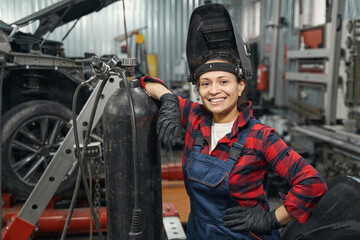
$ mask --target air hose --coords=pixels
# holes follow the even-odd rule
[[[77,179],[76,177],[76,182],[71,202],[66,220],[62,233],[61,238],[61,240],[63,240],[65,239],[73,212],[75,204],[77,199],[78,193],[80,187],[81,179],[81,172],[79,168],[77,168],[78,170]],[[74,103],[76,107],[76,102],[77,96],[81,88],[82,84],[80,84],[76,89],[74,94],[73,101],[73,105],[72,110],[74,107]],[[72,111],[72,121],[75,122],[76,120],[76,110],[75,113],[75,118],[74,115],[74,111]],[[76,149],[78,157],[80,153],[79,153],[78,149]],[[77,134],[75,134],[77,137],[78,138]],[[75,129],[74,127],[74,131],[75,133]]]
[[[75,137],[76,150],[79,157],[79,164],[80,168],[78,174],[73,196],[61,239],[65,239],[66,233],[69,226],[74,207],[77,197],[80,185],[80,177],[82,177],[91,212],[94,218],[96,228],[101,238],[104,240],[98,220],[96,217],[91,199],[87,182],[85,178],[86,175],[83,161],[93,122],[97,106],[103,89],[110,74],[110,70],[108,67],[105,72],[97,76],[103,80],[96,96],[94,106],[92,110],[84,142],[84,146],[80,155],[79,141],[76,120],[76,100],[79,92],[84,83],[80,84],[75,91],[73,102],[73,126]],[[138,240],[142,239],[142,210],[140,207],[140,190],[139,179],[140,175],[137,145],[137,137],[135,113],[132,96],[129,86],[125,71],[115,66],[112,70],[121,76],[124,82],[125,89],[130,107],[131,115],[132,136],[133,150],[134,180],[134,207],[132,217],[131,228],[129,234],[131,240]],[[99,63],[100,59],[93,59]]]
[[[130,240],[138,240],[142,239],[142,210],[140,207],[140,185],[139,183],[140,173],[138,156],[137,143],[137,134],[136,125],[135,112],[132,95],[129,86],[125,71],[117,67],[116,66],[113,70],[121,74],[121,76],[124,82],[125,89],[130,107],[131,115],[132,139],[133,158],[134,174],[134,206],[132,214],[132,219],[130,233],[129,231]]]
[[[80,152],[80,146],[77,127],[76,116],[76,109],[78,93],[79,93],[81,89],[85,84],[85,82],[79,84],[75,91],[73,99],[72,112],[73,123],[74,137],[76,148],[77,155],[79,158],[79,166],[77,178],[74,191],[66,221],[62,233],[61,240],[65,239],[77,198],[78,193],[80,186],[81,180],[81,176],[83,182],[87,198],[90,206],[90,210],[94,219],[95,225],[98,233],[101,239],[104,239],[100,226],[99,222],[95,213],[86,178],[85,168],[83,162],[85,154],[87,149],[87,145],[90,137],[91,130],[97,107],[99,101],[101,96],[102,90],[103,90],[108,79],[103,79],[98,92],[95,98],[94,106],[93,106],[89,121],[88,127],[87,128],[83,146],[81,153]],[[88,82],[96,78],[90,78],[87,82]]]

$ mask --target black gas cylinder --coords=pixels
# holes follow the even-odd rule
[[[126,92],[122,82],[119,88],[109,99],[105,107],[103,115],[104,150],[105,166],[105,183],[107,199],[107,237],[112,240],[123,239],[129,239],[129,234],[131,225],[132,211],[134,207],[134,173],[132,139],[131,111]],[[142,228],[142,239],[151,240],[157,240],[162,239],[163,232],[162,215],[161,169],[160,148],[156,132],[156,126],[158,111],[158,107],[154,99],[148,96],[140,86],[140,82],[136,79],[131,79],[129,83],[134,105],[137,130],[137,145],[140,177],[139,181],[140,189],[140,207],[143,211]]]

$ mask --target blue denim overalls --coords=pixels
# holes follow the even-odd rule
[[[199,153],[204,143],[204,138],[200,130],[197,132],[193,148],[185,162],[183,169],[185,185],[190,198],[191,210],[187,225],[187,240],[228,240],[232,239],[257,240],[262,239],[266,240],[275,239],[280,239],[280,235],[278,230],[268,234],[255,234],[251,232],[233,232],[228,228],[223,225],[222,217],[225,216],[225,209],[239,205],[232,197],[229,190],[229,174],[241,155],[242,148],[249,131],[259,120],[251,119],[244,128],[237,142],[233,144],[230,149],[228,158],[224,161],[209,155]]]

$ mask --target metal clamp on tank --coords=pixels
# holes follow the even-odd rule
[[[127,57],[129,58],[123,58],[122,61],[121,65],[125,68],[123,69],[125,76],[123,76],[123,81],[120,82],[120,87],[126,89],[124,82],[128,82],[127,83],[130,88],[140,87],[140,81],[137,79],[135,79],[135,74],[134,67],[137,65],[136,60],[136,59],[132,57]]]
[[[119,59],[115,56],[113,56],[111,60],[110,60],[106,63],[103,62],[99,57],[95,56],[93,56],[90,64],[92,68],[93,68],[96,75],[95,77],[98,79],[103,80],[107,80],[111,75],[111,69],[113,69],[119,61]]]

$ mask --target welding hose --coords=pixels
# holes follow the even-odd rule
[[[101,229],[99,221],[95,213],[93,204],[92,199],[89,192],[89,188],[87,182],[85,169],[84,164],[83,164],[88,143],[90,137],[91,131],[97,108],[101,95],[102,92],[107,82],[106,80],[103,80],[100,85],[99,89],[96,96],[95,97],[94,106],[93,106],[88,125],[84,140],[83,147],[81,154],[79,154],[80,152],[80,145],[78,135],[76,117],[76,104],[77,103],[73,104],[73,118],[75,118],[75,120],[73,120],[74,132],[76,148],[78,152],[79,160],[79,164],[81,172],[83,183],[91,212],[94,219],[94,222],[98,233],[101,239],[104,239]]]
[[[139,185],[140,172],[138,156],[137,141],[137,134],[136,125],[135,112],[132,95],[129,86],[127,78],[125,74],[125,71],[117,67],[116,66],[113,70],[121,75],[124,82],[125,89],[127,96],[130,108],[130,112],[132,133],[132,142],[134,173],[134,210],[133,208],[131,227],[129,234],[131,240],[138,240],[142,239],[142,210],[140,207],[140,183]]]
[[[95,225],[98,233],[101,239],[104,240],[104,236],[103,236],[99,222],[95,213],[86,178],[86,174],[85,169],[83,162],[92,127],[97,107],[103,90],[107,81],[103,80],[96,95],[93,108],[90,117],[81,153],[80,152],[80,146],[78,132],[77,128],[76,113],[77,96],[83,86],[83,83],[79,84],[75,91],[73,99],[72,111],[73,125],[74,137],[76,148],[77,155],[79,160],[79,165],[77,178],[73,195],[67,218],[66,220],[61,238],[61,240],[65,239],[66,235],[74,208],[80,186],[81,178],[82,177],[83,182],[87,198],[90,206],[90,210],[94,219]]]
[[[77,170],[78,170],[76,181],[76,183],[74,189],[71,202],[66,220],[60,240],[65,240],[68,229],[73,212],[75,204],[76,203],[79,190],[81,181],[81,172],[78,166]],[[76,111],[74,111],[74,104],[76,109],[76,107],[77,97],[79,92],[82,87],[81,83],[76,89],[73,97],[72,114],[72,121],[76,123]],[[78,148],[76,148],[77,154],[80,157],[80,153]],[[74,135],[74,138],[78,138],[77,134],[75,134]],[[75,133],[75,129],[78,127],[74,126],[74,132]]]

